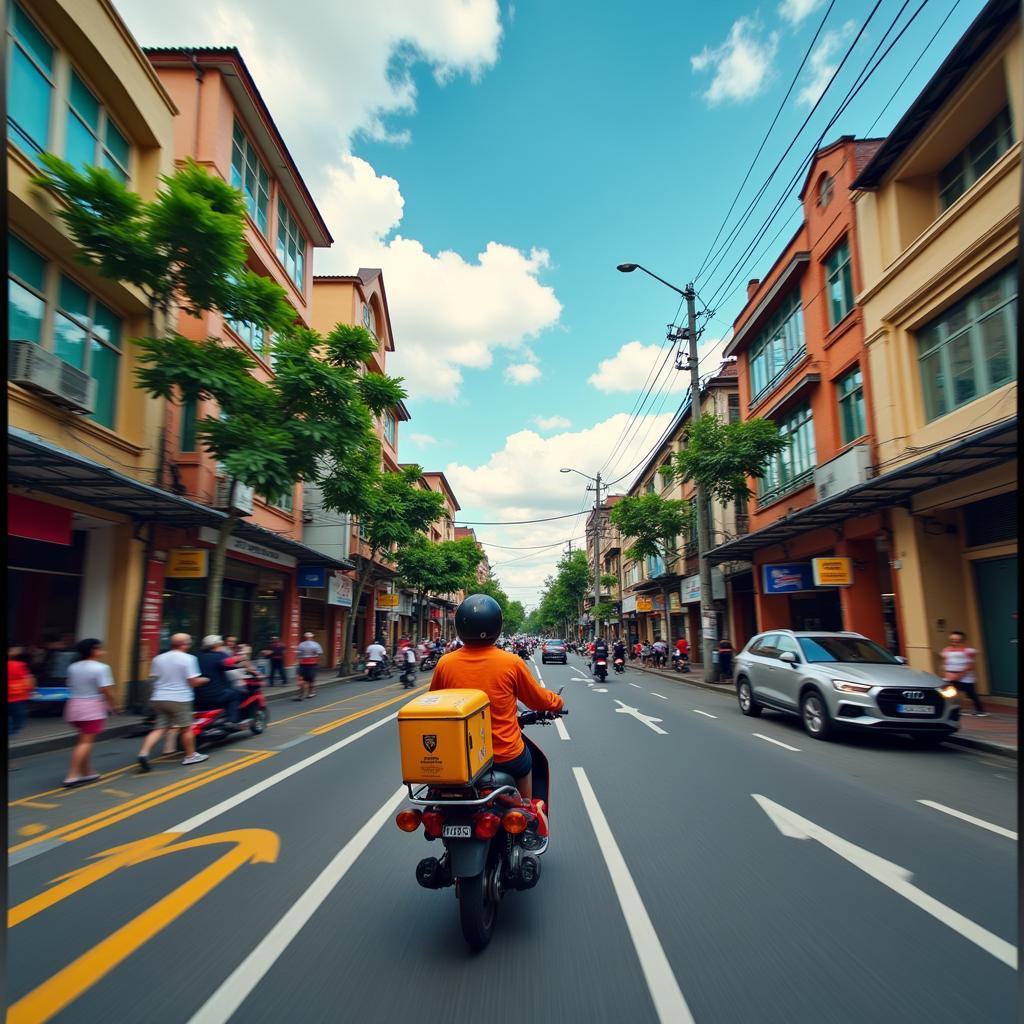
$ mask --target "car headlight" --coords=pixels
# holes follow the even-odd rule
[[[958,692],[957,686],[950,684],[948,684],[938,689],[938,693],[947,699],[955,697]]]
[[[858,683],[844,680],[832,679],[832,686],[838,691],[847,693],[864,694],[869,693],[872,688],[872,684]]]

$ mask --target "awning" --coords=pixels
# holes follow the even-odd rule
[[[223,513],[138,480],[77,454],[69,452],[23,430],[8,427],[8,484],[129,516],[137,522],[157,522],[174,527],[198,525],[218,526],[227,517]]]
[[[834,496],[797,511],[762,529],[715,548],[707,554],[711,564],[750,559],[756,551],[780,543],[817,528],[834,526],[846,520],[894,506],[909,507],[913,495],[988,469],[1017,457],[1017,416],[981,430],[941,451],[859,484]]]
[[[324,567],[330,569],[353,569],[355,564],[351,561],[330,556],[318,550],[293,539],[262,527],[246,519],[241,519],[234,528],[233,535],[295,557],[299,565]]]

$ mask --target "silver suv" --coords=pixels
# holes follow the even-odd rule
[[[926,743],[937,743],[959,729],[959,707],[956,687],[926,672],[913,670],[872,640],[853,632],[796,632],[789,630],[774,630],[755,635],[736,657],[735,675],[739,707],[746,716],[759,716],[763,709],[799,714],[810,737],[823,740],[840,727],[908,733]]]

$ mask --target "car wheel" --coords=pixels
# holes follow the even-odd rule
[[[737,683],[737,697],[741,712],[745,715],[752,717],[759,717],[762,711],[762,707],[756,700],[753,695],[751,686],[746,677],[741,677]]]
[[[832,730],[831,720],[823,698],[815,689],[806,693],[801,701],[801,714],[806,732],[814,739],[825,740],[830,734]]]

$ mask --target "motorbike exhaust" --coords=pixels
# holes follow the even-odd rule
[[[516,890],[523,891],[533,888],[539,880],[541,872],[541,864],[539,859],[528,854],[524,854],[520,861],[516,882]]]
[[[427,889],[439,889],[453,885],[453,881],[449,866],[444,862],[435,857],[431,857],[421,860],[418,864],[416,870],[416,877],[418,884]]]

